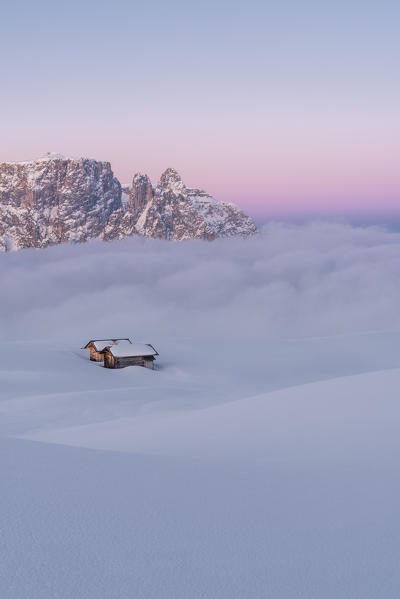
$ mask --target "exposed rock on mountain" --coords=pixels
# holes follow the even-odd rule
[[[163,173],[151,199],[147,203],[137,219],[136,228],[140,234],[155,237],[177,240],[192,238],[199,238],[211,240],[218,237],[241,236],[246,236],[256,233],[257,229],[251,218],[246,215],[234,204],[219,202],[205,192],[200,190],[187,188],[177,172],[170,168]]]
[[[105,237],[105,230],[111,228],[106,237],[112,238],[118,235],[119,219],[115,217],[122,209],[120,184],[113,174],[110,163],[83,158],[78,160],[48,156],[43,159],[22,163],[0,163],[0,247],[4,250],[31,247],[40,247],[64,241],[84,241],[98,237]]]
[[[150,180],[148,176],[137,173],[133,179],[130,195],[129,203],[129,207],[132,212],[137,215],[141,213],[145,207],[147,203],[151,201],[154,193],[152,185]]]
[[[123,191],[119,182],[114,176],[109,163],[83,158],[77,160],[48,154],[45,158],[30,162],[14,163],[0,163],[0,251],[34,247],[38,248],[65,241],[80,242],[95,238],[110,240],[136,234],[167,239],[180,240],[191,238],[213,239],[217,237],[254,234],[257,230],[252,220],[234,205],[217,201],[203,191],[186,188],[177,172],[168,168],[162,175],[159,183],[154,189],[147,175],[135,174],[131,189],[124,187]]]

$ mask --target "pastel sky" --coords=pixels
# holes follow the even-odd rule
[[[121,182],[129,182],[136,171],[147,172],[155,182],[166,167],[175,166],[188,185],[203,187],[221,200],[236,202],[255,216],[298,214],[400,214],[400,56],[399,41],[400,3],[396,1],[321,0],[237,1],[87,1],[2,2],[0,49],[0,160],[26,160],[50,151],[76,156],[84,155],[110,161]]]

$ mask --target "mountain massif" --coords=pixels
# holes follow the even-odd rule
[[[0,163],[0,252],[31,247],[38,248],[66,241],[81,242],[96,238],[107,240],[120,239],[134,234],[165,239],[178,240],[193,238],[212,240],[219,237],[248,236],[258,232],[254,222],[235,205],[218,201],[202,190],[187,188],[176,171],[170,168],[163,173],[158,184],[154,188],[147,175],[135,174],[132,185],[123,188],[114,175],[109,162],[100,162],[89,158],[71,159],[56,155],[47,155],[43,158],[29,162],[12,162]]]

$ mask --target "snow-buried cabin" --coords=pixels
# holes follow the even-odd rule
[[[155,357],[159,354],[151,344],[136,343],[132,343],[129,338],[124,338],[120,339],[98,339],[90,340],[82,349],[90,349],[90,360],[98,362],[104,362],[104,368],[121,368],[136,365],[154,369],[154,363]]]
[[[104,356],[104,368],[121,368],[134,365],[142,366],[147,368],[154,369],[154,361],[156,356],[159,355],[155,348],[150,344],[132,343],[134,344],[117,344],[107,347],[101,352]]]

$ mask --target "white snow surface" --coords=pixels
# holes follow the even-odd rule
[[[96,351],[100,352],[104,349],[109,346],[118,345],[123,345],[121,346],[127,345],[131,346],[132,345],[130,340],[128,339],[119,339],[115,338],[117,339],[102,339],[92,340],[93,345]]]
[[[0,585],[2,596],[14,599],[132,599],[244,599],[389,599],[398,598],[400,534],[398,455],[400,451],[399,419],[400,359],[400,235],[376,228],[358,229],[343,225],[317,223],[303,226],[271,225],[257,238],[247,240],[191,241],[180,244],[133,238],[107,244],[96,242],[0,255],[0,338],[0,458],[2,489],[0,496]],[[78,348],[103,331],[152,341],[159,352],[157,371],[134,367],[111,371],[89,360],[88,352]]]
[[[124,344],[120,344],[114,345],[110,347],[110,351],[114,357],[127,357],[150,356],[155,356],[158,352],[148,344],[142,343],[126,343]]]
[[[6,161],[6,164],[27,165],[32,164],[38,162],[47,162],[51,160],[63,160],[61,161],[70,160],[74,161],[87,160],[93,160],[92,158],[80,156],[65,155],[61,153],[53,152],[48,152],[37,158],[28,160],[18,161]]]
[[[104,339],[102,340],[93,340],[93,346],[95,349],[95,350],[99,352],[103,350],[104,348],[113,344],[113,340],[111,339]]]

